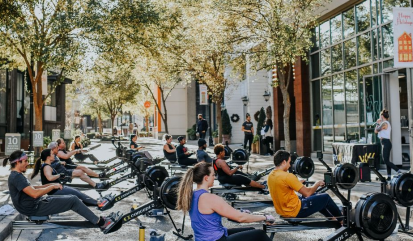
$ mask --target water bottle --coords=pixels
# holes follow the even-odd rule
[[[142,226],[142,223],[140,223],[139,232],[139,241],[145,241],[145,226]]]

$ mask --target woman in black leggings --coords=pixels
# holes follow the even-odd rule
[[[231,184],[240,186],[242,185],[265,189],[266,187],[265,183],[262,184],[252,180],[244,173],[237,170],[242,169],[241,164],[233,169],[231,169],[224,159],[225,155],[225,150],[223,144],[217,144],[214,148],[214,152],[216,155],[217,160],[214,163],[214,168],[218,175],[218,179],[221,184]]]
[[[200,162],[186,172],[179,185],[179,189],[177,205],[177,209],[183,211],[184,213],[189,212],[192,227],[196,241],[267,241],[271,240],[263,230],[255,230],[252,228],[245,228],[227,229],[222,224],[222,217],[226,217],[235,221],[247,223],[263,221],[274,222],[274,217],[270,215],[254,215],[234,209],[220,197],[214,194],[209,193],[209,188],[213,186],[215,173],[211,163],[204,162]],[[197,184],[196,190],[193,190],[193,183]]]
[[[388,176],[387,180],[391,180],[391,169],[393,169],[399,173],[401,173],[399,169],[394,163],[390,162],[390,152],[392,148],[392,144],[390,140],[391,134],[391,126],[388,120],[389,118],[389,114],[387,110],[383,109],[381,113],[380,114],[380,118],[376,121],[377,125],[375,129],[375,133],[377,133],[380,139],[382,147],[382,157],[387,167],[387,172]]]
[[[31,179],[33,179],[40,171],[42,186],[50,183],[61,183],[60,181],[61,175],[53,168],[52,168],[51,164],[54,160],[54,155],[50,149],[46,149],[41,152],[41,157],[36,161],[33,173],[32,172]],[[48,193],[48,195],[72,195],[76,196],[87,206],[99,206],[100,202],[81,192],[76,189],[69,187],[65,186],[61,189],[55,189]],[[45,163],[41,164],[41,162],[42,161]]]

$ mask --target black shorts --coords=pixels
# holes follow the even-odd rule
[[[226,175],[224,176],[219,176],[218,179],[220,183],[225,184],[223,183],[230,184],[240,186],[242,185],[249,186],[251,182],[251,179],[247,177],[247,175],[246,174],[239,171],[236,172],[236,173],[231,176]]]
[[[72,177],[73,173],[73,170],[75,169],[66,169],[65,174],[67,176]]]

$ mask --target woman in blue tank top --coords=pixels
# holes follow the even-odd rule
[[[227,203],[220,197],[214,194],[209,194],[208,189],[213,186],[214,180],[214,171],[211,163],[200,162],[187,172],[180,183],[178,196],[177,209],[189,213],[191,220],[191,225],[193,229],[196,241],[230,241],[234,240],[253,241],[263,241],[270,240],[263,230],[256,230],[252,228],[244,228],[228,229],[223,226],[221,221],[222,216],[235,221],[245,223],[263,221],[274,221],[274,217],[270,215],[253,215],[236,210]],[[197,185],[197,189],[193,191],[193,185],[194,181]]]

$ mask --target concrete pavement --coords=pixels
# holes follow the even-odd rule
[[[4,218],[0,221],[0,226],[7,236],[6,240],[54,240],[58,239],[81,240],[137,240],[139,222],[146,226],[155,229],[160,233],[166,235],[166,240],[179,240],[172,233],[172,222],[166,217],[155,218],[144,216],[140,216],[138,220],[129,222],[117,232],[107,235],[102,234],[98,229],[84,229],[74,230],[56,229],[34,230],[16,230],[10,233],[10,229],[3,228],[5,224],[11,225],[10,217]],[[141,205],[149,200],[144,191],[140,191],[135,194],[120,202],[111,209],[102,213],[95,210],[92,210],[100,215],[108,214],[112,211],[119,211],[126,213],[130,211],[132,204]],[[276,234],[275,240],[315,240],[327,236],[332,230],[325,230],[321,231],[307,231],[297,232],[293,234],[285,233]],[[376,180],[368,185],[360,183],[351,191],[351,199],[354,207],[360,196],[368,192],[380,192],[380,185]],[[252,154],[248,168],[250,172],[266,169],[273,166],[272,157]],[[162,147],[163,142],[161,141],[148,138],[139,138],[138,142],[144,146],[151,153],[153,157],[163,156]],[[115,156],[114,148],[110,142],[100,142],[100,146],[91,151],[98,159],[103,160],[108,159]],[[7,189],[8,168],[0,167],[0,174],[0,192]],[[313,158],[316,165],[316,171],[309,181],[322,179],[326,168]],[[135,181],[131,180],[117,185],[104,194],[111,192],[118,193],[133,186]],[[246,200],[270,200],[269,196],[248,193],[245,195],[240,195],[239,199]],[[241,225],[253,226],[257,228],[261,228],[261,224],[235,224],[224,219],[223,220],[224,225],[230,228],[237,227]],[[179,226],[181,225],[183,216],[181,212],[172,211],[172,216]],[[275,215],[273,207],[253,209],[251,210]],[[67,212],[58,216],[73,219],[79,219],[78,215],[72,212]],[[406,235],[392,235],[389,240],[411,240]],[[192,233],[188,217],[184,222],[185,233]],[[197,148],[196,141],[190,141],[187,144],[188,148],[195,151]],[[99,195],[92,189],[85,191],[86,194],[96,198]],[[399,208],[399,212],[403,220],[405,216],[405,208]],[[240,148],[242,144],[231,144],[230,147],[234,149]],[[372,173],[372,180],[375,180],[375,175]],[[338,202],[332,193],[329,194]],[[39,180],[33,180],[35,184]],[[8,196],[1,194],[4,198]],[[207,148],[211,150],[212,146]],[[31,174],[29,170],[27,174]],[[348,194],[343,192],[345,196]]]

